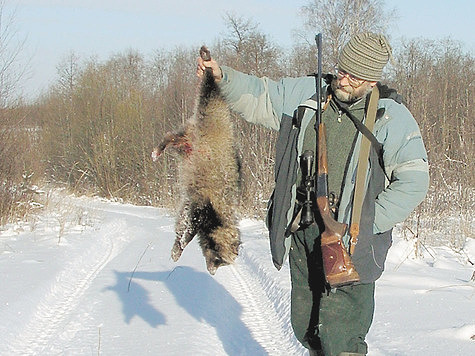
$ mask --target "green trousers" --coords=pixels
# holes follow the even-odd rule
[[[327,290],[323,271],[319,232],[317,227],[312,226],[302,231],[298,231],[293,234],[291,248],[289,256],[292,286],[291,295],[291,319],[294,332],[298,340],[307,348],[320,355],[335,356],[343,352],[367,354],[367,346],[365,339],[371,325],[374,311],[374,283],[340,287],[331,291]]]

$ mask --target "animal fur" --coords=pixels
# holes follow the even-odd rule
[[[182,199],[175,227],[176,239],[170,255],[175,262],[179,259],[184,249],[197,234],[209,273],[214,275],[218,267],[233,263],[238,254],[240,240],[236,214],[239,198],[240,172],[240,163],[234,143],[234,131],[229,108],[224,99],[210,69],[207,69],[204,74],[194,115],[179,132],[166,134],[162,142],[154,151],[152,157],[156,160],[168,145],[179,152],[183,158],[181,165],[181,177]],[[203,46],[199,52],[204,60],[210,59],[208,50]]]

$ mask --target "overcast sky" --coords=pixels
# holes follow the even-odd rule
[[[56,79],[56,68],[59,62],[72,52],[86,58],[96,54],[102,60],[116,53],[131,49],[137,50],[146,56],[161,48],[173,48],[178,45],[193,45],[210,44],[227,30],[222,19],[226,11],[258,22],[260,30],[283,48],[292,43],[292,31],[301,28],[302,19],[297,12],[308,0],[166,0],[0,0],[6,2],[4,18],[15,7],[15,24],[18,29],[18,38],[27,38],[24,47],[24,58],[30,58],[30,78],[24,85],[25,94],[29,97],[35,97]],[[399,19],[392,31],[392,39],[422,37],[432,39],[448,37],[462,41],[468,50],[474,51],[474,26],[475,0],[436,1],[432,0],[400,0],[396,1],[385,1],[386,5],[397,10]]]

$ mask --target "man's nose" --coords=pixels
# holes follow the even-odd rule
[[[349,83],[349,81],[347,75],[343,76],[345,77],[339,79],[340,83],[340,85],[345,86],[351,85]]]

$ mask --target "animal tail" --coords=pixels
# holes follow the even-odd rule
[[[201,86],[200,105],[205,106],[211,98],[220,95],[220,89],[216,82],[212,72],[211,68],[206,68],[202,82]],[[203,60],[207,61],[211,60],[211,56],[209,51],[206,46],[203,45],[200,49],[200,55]]]

